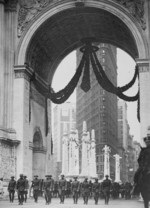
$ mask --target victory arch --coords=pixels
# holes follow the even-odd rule
[[[82,46],[82,38],[94,37],[98,43],[108,43],[120,48],[132,56],[138,66],[139,72],[140,109],[141,143],[142,145],[142,139],[146,134],[147,127],[150,125],[150,31],[150,4],[149,0],[130,0],[126,1],[122,0],[29,0],[0,0],[0,100],[0,177],[7,179],[12,175],[18,177],[20,173],[25,173],[30,179],[34,174],[38,174],[42,178],[47,173],[53,174],[52,165],[51,140],[51,100],[46,96],[45,91],[51,83],[54,73],[62,59],[72,51]]]

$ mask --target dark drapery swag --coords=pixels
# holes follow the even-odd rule
[[[132,79],[129,83],[124,86],[120,87],[115,86],[109,79],[106,74],[100,62],[97,57],[96,52],[100,49],[96,46],[92,44],[92,40],[91,38],[87,38],[81,41],[85,44],[84,45],[80,50],[83,54],[79,65],[74,75],[68,84],[65,88],[55,93],[50,84],[48,88],[43,89],[46,97],[56,104],[61,104],[65,102],[73,92],[75,89],[78,83],[81,76],[82,76],[82,79],[80,87],[84,92],[88,92],[90,89],[90,70],[93,69],[94,73],[99,84],[103,89],[118,96],[119,98],[129,102],[136,101],[138,101],[138,110],[137,115],[139,122],[140,120],[139,107],[140,107],[139,102],[139,90],[135,96],[128,96],[123,93],[132,87],[136,80],[137,79],[139,79],[139,72],[137,64],[136,66],[134,75]],[[34,83],[36,88],[40,91],[41,87],[39,83],[38,83],[35,78],[35,74],[33,78],[32,76],[31,78]]]

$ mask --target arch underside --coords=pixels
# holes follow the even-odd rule
[[[109,12],[98,8],[83,7],[77,8],[73,8],[62,11],[54,15],[42,24],[35,33],[30,41],[26,54],[26,63],[39,74],[40,77],[48,83],[50,83],[57,67],[61,60],[72,51],[83,45],[81,40],[86,37],[94,37],[97,43],[108,43],[120,48],[124,50],[134,58],[138,58],[138,50],[136,45],[135,40],[131,32],[127,26],[117,17]]]

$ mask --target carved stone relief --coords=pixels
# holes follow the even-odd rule
[[[18,24],[18,37],[20,37],[22,33],[25,29],[29,22],[31,22],[35,16],[41,12],[48,4],[58,2],[59,0],[21,0],[19,1],[19,5]],[[146,23],[144,17],[144,0],[112,0],[122,5],[123,6],[137,19],[141,26],[144,31],[146,28]],[[64,1],[66,0],[61,0]]]
[[[124,6],[126,8],[127,8],[130,13],[137,19],[141,26],[144,31],[146,28],[146,22],[144,18],[144,0],[113,0],[120,4]]]

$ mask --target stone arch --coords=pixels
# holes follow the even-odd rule
[[[114,2],[108,2],[101,0],[102,1],[97,1],[87,0],[85,3],[85,7],[98,8],[109,12],[117,17],[126,25],[133,36],[137,47],[138,53],[138,57],[133,57],[135,60],[135,58],[144,59],[148,58],[149,51],[147,41],[144,33],[141,27],[134,17],[124,8],[120,5]],[[16,53],[15,65],[24,65],[24,64],[26,57],[27,50],[30,43],[34,34],[41,25],[50,18],[54,15],[60,12],[71,8],[75,8],[76,7],[74,2],[71,1],[66,3],[64,2],[60,3],[62,4],[49,5],[36,19],[32,22],[30,24],[20,39]],[[67,51],[65,51],[60,58],[59,56],[58,59],[62,59],[63,58],[67,55]],[[60,60],[57,61],[60,62]]]
[[[33,176],[38,174],[39,178],[43,178],[45,173],[45,164],[44,160],[45,162],[46,152],[46,148],[44,148],[43,144],[43,140],[41,132],[39,127],[36,127],[34,131],[33,138],[33,159],[32,163],[33,161],[32,170]]]

